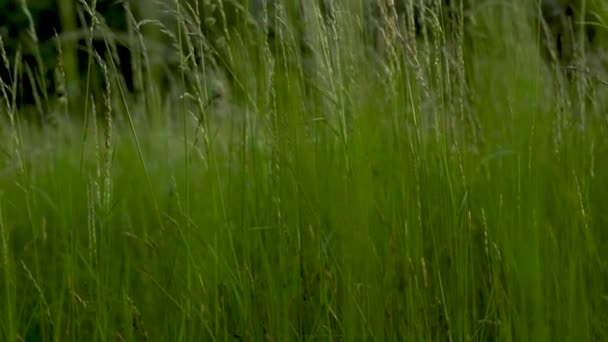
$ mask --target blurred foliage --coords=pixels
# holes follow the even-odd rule
[[[84,6],[79,1],[65,0],[0,0],[0,33],[9,63],[8,69],[4,62],[0,68],[0,76],[5,84],[17,86],[16,105],[35,104],[40,112],[49,111],[43,107],[49,104],[58,91],[56,70],[58,66],[59,45],[61,48],[63,73],[67,73],[68,84],[61,86],[74,93],[80,91],[79,79],[85,79],[88,69],[90,51],[87,47],[88,28],[91,23],[91,17]],[[123,4],[112,0],[97,0],[96,11],[103,20],[105,26],[116,32],[125,32],[128,26]],[[100,56],[107,57],[106,45],[102,39],[94,43],[93,48]],[[118,59],[128,59],[128,51],[123,51],[119,56],[114,52]],[[62,16],[61,10],[76,11]],[[126,60],[123,66],[130,64]]]
[[[68,91],[76,99],[85,86],[81,83],[88,78],[87,87],[101,87],[104,79],[92,51],[107,61],[114,78],[132,92],[141,91],[144,83],[141,74],[143,58],[150,64],[153,82],[167,82],[178,69],[180,61],[178,44],[188,54],[188,39],[179,39],[179,32],[188,32],[187,38],[199,45],[196,52],[203,56],[204,62],[231,73],[231,44],[267,41],[274,52],[273,42],[289,39],[298,40],[302,55],[310,52],[306,34],[307,7],[300,1],[256,0],[184,0],[176,2],[137,0],[0,0],[0,35],[10,63],[8,70],[5,63],[0,63],[0,76],[5,84],[18,84],[16,105],[36,104],[40,113],[49,110],[42,105],[64,90],[57,86],[57,42],[61,43]],[[583,41],[595,54],[603,58],[606,42],[606,18],[608,18],[608,2],[601,0],[543,0],[531,3],[541,13],[544,46],[547,59],[568,64],[574,63],[575,42]],[[387,0],[367,0],[361,3],[373,5],[360,7],[368,19],[367,25],[377,25],[371,39],[382,39],[382,22],[387,15],[395,14],[399,24],[406,27],[408,9],[413,9],[416,28],[419,34],[423,26],[431,27],[433,23],[420,20],[421,16],[433,20],[424,6],[407,4],[406,0],[394,1],[395,7]],[[451,0],[418,2],[447,9],[440,20],[445,30],[449,30],[462,2]],[[332,0],[318,0],[315,5],[327,19],[333,17]],[[466,26],[480,2],[465,1],[463,8]],[[89,42],[92,4],[100,23]],[[14,69],[16,65],[21,66],[15,74]],[[286,27],[292,28],[294,32],[287,32]],[[530,6],[531,13],[536,10]]]

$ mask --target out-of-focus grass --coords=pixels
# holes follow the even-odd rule
[[[141,103],[124,103],[119,90],[110,89],[89,114],[88,123],[60,120],[57,128],[31,126],[10,110],[1,129],[0,188],[0,331],[5,341],[124,340],[360,340],[599,341],[608,339],[607,215],[602,210],[608,198],[608,145],[601,85],[583,74],[562,83],[540,57],[534,28],[514,23],[523,9],[515,5],[479,7],[475,15],[472,44],[465,44],[464,30],[450,35],[435,34],[407,45],[387,34],[383,56],[371,56],[354,24],[361,16],[341,10],[333,26],[313,32],[316,56],[305,56],[289,38],[272,46],[250,46],[237,37],[227,43],[234,59],[232,74],[239,89],[221,105],[208,105],[209,82],[195,83],[185,96],[168,97],[163,120],[146,120]],[[207,70],[183,56],[186,76],[205,76]],[[180,43],[195,50],[197,41],[188,42],[184,25]],[[107,103],[114,104],[113,120],[109,120]]]

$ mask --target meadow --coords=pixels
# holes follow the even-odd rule
[[[90,64],[98,66],[103,86],[95,87],[93,74],[80,80],[79,94],[70,87],[70,65],[59,62],[56,82],[65,94],[39,97],[34,106],[19,106],[15,94],[28,73],[3,53],[1,58],[14,77],[2,80],[0,119],[0,341],[608,341],[608,214],[604,212],[608,197],[608,74],[601,67],[602,53],[587,49],[581,34],[575,48],[576,61],[566,66],[542,54],[542,33],[523,1],[486,1],[466,14],[462,7],[448,30],[437,7],[426,12],[428,26],[417,32],[412,15],[400,22],[388,13],[376,38],[362,28],[362,12],[345,0],[328,22],[319,11],[311,11],[307,53],[294,36],[293,21],[279,10],[269,19],[279,23],[272,43],[266,33],[244,24],[241,30],[221,30],[223,51],[217,55],[229,75],[205,59],[209,46],[185,8],[175,8],[175,29],[156,32],[173,38],[180,67],[161,82],[154,54],[139,30],[134,30],[131,48],[141,57],[133,70],[136,91],[128,91],[116,62],[91,53]],[[159,28],[154,21],[141,21],[141,28]],[[35,120],[42,107],[48,118]]]

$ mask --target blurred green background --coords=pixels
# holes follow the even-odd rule
[[[176,22],[176,12],[180,11],[190,27],[196,26],[202,36],[204,60],[213,68],[232,73],[231,58],[226,42],[234,31],[246,41],[250,32],[256,30],[271,41],[276,35],[273,14],[274,7],[279,3],[297,22],[304,14],[306,2],[292,1],[240,0],[184,0],[176,1],[116,0],[0,0],[0,34],[8,61],[0,64],[0,76],[7,85],[17,84],[16,105],[35,105],[38,116],[43,117],[53,99],[68,93],[77,101],[90,87],[101,87],[103,79],[94,53],[107,61],[112,75],[127,92],[142,93],[145,83],[156,88],[157,95],[164,92],[164,86],[174,82],[179,70],[179,26]],[[596,68],[605,64],[607,2],[600,0],[531,0],[521,20],[538,25],[541,50],[547,62],[571,67],[576,59],[577,44],[584,44],[586,50],[593,55],[589,64]],[[367,21],[363,23],[371,33],[385,14],[388,2],[384,0],[340,1],[340,7],[347,3],[352,8],[358,8]],[[450,18],[460,11],[460,1],[443,0],[442,6],[449,10],[443,14],[443,26],[450,36]],[[468,20],[484,6],[492,3],[487,1],[463,1],[466,26],[475,26]],[[425,15],[422,10],[434,1],[412,1],[416,24],[420,35]],[[401,21],[407,21],[410,1],[395,1],[395,9]],[[318,6],[327,18],[335,5],[331,0],[318,0]],[[57,85],[58,54],[61,54],[61,73],[66,85]],[[306,32],[296,32],[297,39],[306,40]],[[368,44],[373,45],[374,37],[368,37]],[[264,21],[264,10],[271,12]],[[182,41],[183,54],[188,54]],[[142,74],[150,76],[146,83]],[[305,50],[307,42],[301,42]]]

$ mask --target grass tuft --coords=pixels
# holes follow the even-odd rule
[[[0,334],[5,340],[42,341],[90,340],[141,341],[259,340],[572,341],[608,341],[608,218],[602,205],[608,201],[608,127],[605,114],[606,72],[600,67],[589,72],[565,72],[555,59],[543,59],[540,26],[528,17],[525,1],[489,1],[472,7],[460,1],[396,4],[389,0],[368,6],[361,3],[323,1],[302,9],[288,1],[256,3],[216,0],[149,5],[146,18],[138,18],[125,1],[130,30],[126,43],[133,56],[133,75],[121,75],[121,61],[113,55],[117,43],[92,4],[79,3],[92,22],[84,49],[90,54],[80,94],[70,91],[73,65],[67,65],[58,34],[57,99],[47,93],[37,99],[34,112],[56,107],[67,113],[52,126],[30,119],[16,95],[27,72],[19,56],[8,56],[0,38],[0,54],[11,79],[1,79],[0,178]],[[597,51],[587,50],[580,34],[575,68],[584,69]],[[166,64],[159,60],[157,39],[171,45]],[[93,50],[93,38],[104,37],[106,52]],[[127,78],[137,80],[131,93],[124,84]],[[40,58],[30,78],[43,69]]]

